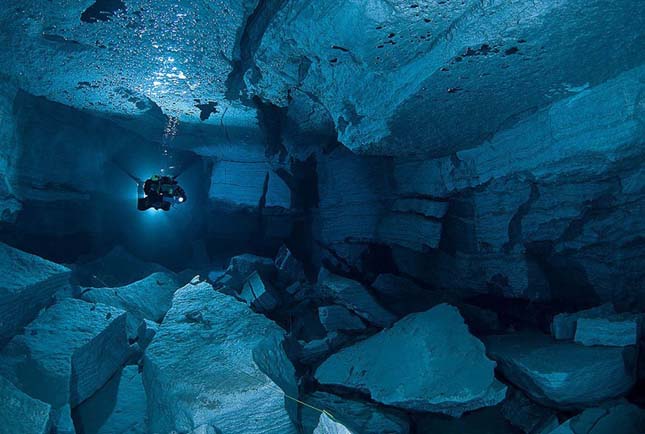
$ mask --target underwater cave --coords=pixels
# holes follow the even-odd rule
[[[640,352],[645,304],[645,10],[640,0],[81,0],[4,0],[0,9],[0,255],[0,434],[645,434],[645,355]]]

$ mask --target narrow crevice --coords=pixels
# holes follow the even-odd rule
[[[238,54],[237,58],[233,60],[232,64],[233,68],[226,80],[226,85],[227,89],[226,96],[227,100],[241,100],[244,102],[250,103],[246,98],[245,92],[246,86],[244,80],[247,71],[252,70],[254,75],[258,74],[254,62],[254,55],[261,42],[265,32],[276,14],[286,2],[286,0],[259,0],[255,10],[248,16],[239,39]]]
[[[522,242],[522,222],[524,218],[530,211],[532,205],[539,199],[540,195],[539,189],[536,183],[532,182],[530,184],[530,190],[529,197],[524,203],[520,205],[518,209],[509,222],[508,231],[508,242],[505,243],[502,248],[503,252],[507,254],[511,252],[514,246]]]

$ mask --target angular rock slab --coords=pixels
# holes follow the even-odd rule
[[[174,293],[181,285],[172,273],[158,272],[136,282],[122,287],[112,288],[87,288],[82,295],[83,300],[93,303],[101,303],[120,308],[129,312],[139,318],[160,322],[170,307]]]
[[[175,293],[172,306],[146,352],[144,359],[143,381],[148,399],[148,411],[149,431],[164,433],[173,431],[188,432],[203,425],[209,425],[224,433],[291,434],[296,432],[285,410],[283,392],[258,367],[253,359],[253,349],[264,339],[273,335],[283,336],[283,330],[262,315],[254,313],[247,305],[215,290],[207,283],[185,286]]]
[[[26,253],[0,242],[0,345],[19,332],[22,328],[36,317],[40,309],[46,306],[50,301],[55,292],[67,284],[70,272],[68,268],[46,260],[37,256]]]
[[[26,393],[52,405],[55,409],[69,404],[73,407],[91,396],[105,384],[108,380],[139,348],[134,342],[137,335],[138,321],[122,310],[101,304],[92,304],[76,299],[66,299],[41,313],[39,317],[26,327],[24,334],[14,337],[0,353],[0,370]]]
[[[51,426],[50,415],[51,406],[39,400],[32,398],[18,389],[10,382],[6,379],[0,376],[0,432],[8,434],[10,433],[31,434],[49,434]]]
[[[252,254],[242,254],[231,258],[229,265],[223,274],[218,278],[214,284],[215,288],[226,287],[238,292],[241,290],[244,283],[248,277],[256,271],[264,278],[272,278],[277,272],[273,259],[264,257],[257,256]]]
[[[578,320],[584,318],[599,318],[610,316],[616,313],[612,305],[608,303],[581,311],[572,313],[562,313],[555,315],[551,324],[551,333],[555,339],[562,340],[573,340],[575,336]]]
[[[324,268],[321,268],[318,278],[318,285],[322,296],[332,299],[337,304],[344,306],[369,322],[381,327],[387,327],[397,320],[395,316],[382,307],[363,285],[353,280],[335,275]]]
[[[507,379],[523,390],[535,400],[545,405],[565,409],[591,406],[598,402],[623,395],[633,386],[635,375],[634,371],[636,351],[617,347],[589,347],[567,342],[558,342],[545,335],[529,333],[517,333],[519,334],[491,336],[485,339],[488,355],[498,362],[498,367]]]
[[[341,306],[322,306],[318,308],[320,320],[324,328],[329,332],[340,331],[338,330],[347,331],[363,330],[365,327],[364,323],[357,316],[353,314],[347,309]]]
[[[268,312],[276,308],[279,302],[275,291],[270,284],[261,277],[259,273],[255,272],[254,271],[244,283],[240,296],[242,298],[257,312]]]
[[[145,434],[146,397],[141,375],[138,371],[138,366],[132,365],[126,367],[120,372],[112,377],[109,382],[94,395],[75,409],[75,417],[77,425],[83,434]]]
[[[574,340],[579,343],[589,346],[599,345],[610,346],[625,346],[636,345],[639,341],[641,322],[639,317],[635,315],[624,314],[622,315],[618,314],[607,318],[582,318],[578,320]]]
[[[505,398],[506,388],[494,378],[495,363],[486,357],[484,346],[480,341],[470,334],[458,310],[453,306],[441,304],[425,312],[408,315],[390,328],[333,355],[321,364],[314,376],[322,384],[349,388],[368,393],[378,402],[410,410],[442,413],[459,417],[463,412],[496,404]]]
[[[326,413],[322,413],[320,417],[319,423],[315,430],[314,429],[314,434],[354,434],[348,430],[345,426],[340,423],[333,420]]]

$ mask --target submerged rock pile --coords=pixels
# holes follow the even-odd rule
[[[4,432],[92,434],[143,433],[373,434],[448,433],[603,434],[613,432],[641,434],[645,423],[645,412],[625,399],[637,380],[640,316],[616,311],[609,305],[578,312],[553,315],[550,327],[553,337],[537,329],[516,331],[506,317],[486,308],[463,302],[445,303],[445,295],[396,275],[379,275],[372,286],[322,268],[315,282],[307,278],[301,263],[284,247],[275,259],[249,255],[234,256],[224,273],[211,273],[208,282],[196,277],[182,287],[182,278],[170,272],[157,272],[125,286],[68,290],[64,280],[46,291],[50,298],[39,301],[45,308],[20,329],[24,316],[14,318],[8,330],[16,330],[0,351],[0,397],[9,404],[0,407]],[[4,246],[13,257],[28,258],[30,264],[69,275],[66,269]],[[424,294],[417,309],[397,297],[400,286],[407,286],[407,294]]]

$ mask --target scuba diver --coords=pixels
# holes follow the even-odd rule
[[[143,189],[144,197],[139,197],[137,203],[138,210],[144,211],[153,208],[157,210],[169,211],[172,205],[177,204],[185,203],[187,199],[186,193],[178,184],[176,177],[158,175],[154,175],[143,183]]]
[[[172,206],[182,204],[187,201],[187,196],[185,190],[178,184],[177,177],[180,176],[183,170],[178,174],[173,176],[161,175],[154,175],[144,181],[134,175],[115,161],[111,161],[115,166],[121,170],[137,184],[137,209],[141,211],[145,211],[151,208],[158,210],[169,211]]]

